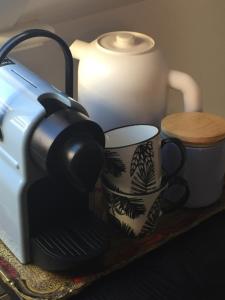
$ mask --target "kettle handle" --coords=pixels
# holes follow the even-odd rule
[[[203,106],[202,101],[201,92],[199,87],[195,80],[189,75],[185,73],[175,70],[170,70],[169,72],[168,79],[168,83],[170,87],[181,91],[183,95],[184,106],[184,110],[187,112],[197,111],[199,112],[203,110]]]

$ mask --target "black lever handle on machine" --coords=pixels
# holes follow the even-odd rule
[[[30,29],[18,34],[15,36],[9,39],[6,43],[1,46],[0,51],[0,65],[12,49],[22,42],[28,39],[38,37],[44,37],[52,39],[56,41],[60,46],[63,51],[65,60],[65,92],[68,96],[73,97],[73,58],[70,50],[69,47],[65,41],[57,35],[49,31],[44,30],[40,29]]]

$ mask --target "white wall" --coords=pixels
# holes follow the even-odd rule
[[[88,40],[92,40],[101,33],[114,30],[132,30],[146,33],[154,37],[162,49],[170,67],[187,72],[193,76],[202,88],[205,111],[210,111],[225,116],[225,0],[146,0],[140,3],[94,15],[74,21],[69,21],[66,23],[56,24],[56,32],[61,35],[70,43],[77,38]],[[45,48],[39,48],[25,51],[22,53],[15,53],[17,58],[47,79],[61,88],[63,88],[63,57],[53,43],[47,44]],[[178,92],[171,91],[169,94],[169,112],[182,110],[182,105],[181,98]]]

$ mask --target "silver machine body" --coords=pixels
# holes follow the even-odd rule
[[[75,268],[77,273],[92,271],[94,267],[98,267],[109,244],[107,225],[95,215],[89,208],[89,194],[93,190],[104,165],[104,155],[105,137],[102,128],[96,123],[89,119],[88,114],[84,107],[75,100],[71,98],[73,94],[73,58],[68,46],[60,37],[48,31],[37,29],[30,29],[9,39],[0,49],[0,194],[0,238],[22,264],[33,263],[49,271],[63,271]],[[58,43],[63,51],[65,60],[65,94],[38,76],[16,61],[8,58],[8,53],[20,43],[28,39],[39,36],[46,37],[52,39]]]
[[[69,97],[14,60],[6,59],[0,68],[0,125],[2,137],[0,141],[0,191],[1,195],[0,206],[0,238],[22,263],[26,263],[30,261],[29,244],[28,232],[29,228],[27,212],[27,200],[26,200],[28,185],[42,176],[39,170],[30,158],[28,147],[29,138],[34,127],[45,117],[46,113],[44,108],[38,100],[45,97],[54,98],[61,101],[68,106],[80,109],[81,106],[73,99]]]

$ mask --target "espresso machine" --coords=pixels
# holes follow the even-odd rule
[[[0,238],[21,263],[25,264],[30,263],[35,264],[49,271],[82,270],[89,268],[100,261],[108,247],[108,234],[106,225],[89,210],[89,194],[94,188],[104,162],[104,133],[98,124],[90,120],[87,111],[73,98],[73,59],[67,44],[59,37],[53,33],[44,30],[32,29],[17,35],[6,42],[0,49],[0,193]],[[51,85],[13,59],[8,57],[9,52],[20,43],[28,39],[41,36],[49,38],[58,43],[63,51],[65,60],[65,93]]]

